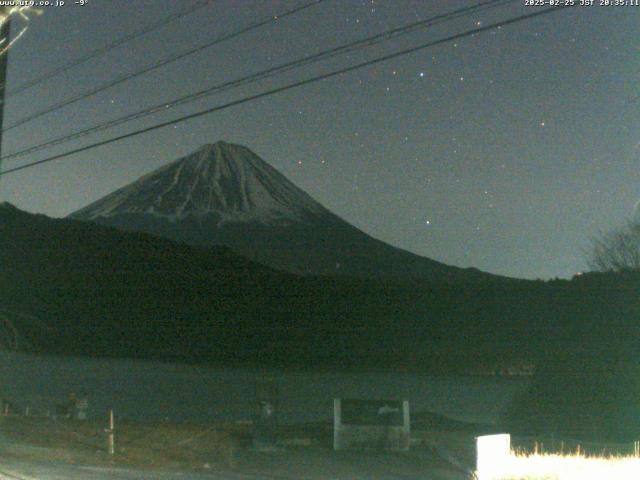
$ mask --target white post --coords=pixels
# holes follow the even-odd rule
[[[109,413],[109,418],[108,441],[108,453],[113,456],[115,453],[115,449],[114,426],[114,414],[112,408]]]
[[[336,398],[334,401],[334,437],[333,446],[336,451],[341,448],[340,441],[341,432],[342,424],[342,418],[341,399]]]
[[[403,419],[403,436],[405,444],[403,446],[402,442],[399,448],[408,450],[410,447],[410,440],[411,436],[410,425],[410,418],[409,401],[405,399],[402,403]]]

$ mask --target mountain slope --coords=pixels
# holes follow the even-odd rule
[[[456,285],[417,281],[364,280],[351,277],[302,277],[275,271],[250,261],[225,248],[201,248],[182,245],[147,234],[126,232],[97,224],[28,214],[6,204],[0,204],[0,314],[17,328],[19,344],[50,353],[146,358],[198,362],[268,366],[354,368],[480,368],[485,362],[534,359],[561,352],[578,351],[636,356],[640,325],[640,275],[585,275],[571,282],[496,282]]]
[[[325,208],[245,147],[219,142],[205,147],[157,170],[70,215],[73,219],[93,221],[126,230],[147,232],[187,244],[201,246],[224,245],[249,258],[274,268],[298,274],[335,274],[371,278],[387,277],[398,278],[422,278],[438,281],[479,281],[497,277],[474,270],[451,267],[391,246],[373,238],[349,224]]]

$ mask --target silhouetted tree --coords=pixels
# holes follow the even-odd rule
[[[16,321],[20,322],[20,324],[38,326],[35,328],[43,328],[39,325],[39,320],[33,316],[28,314],[0,307],[0,351],[8,352],[21,350],[21,348],[30,349],[29,341],[19,331]]]
[[[592,246],[588,263],[590,268],[599,271],[613,271],[617,272],[626,271],[640,271],[640,222],[629,222],[625,226],[600,235],[593,239]]]
[[[515,397],[502,419],[505,427],[509,432],[526,436],[533,435],[543,436],[556,435],[561,438],[619,443],[633,441],[640,437],[640,365],[637,360],[622,359],[600,354],[584,353],[580,355],[556,355],[546,360],[538,369],[531,385]]]

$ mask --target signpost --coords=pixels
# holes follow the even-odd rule
[[[409,401],[388,400],[334,399],[334,450],[353,449],[375,449],[408,450],[410,443],[410,426]]]

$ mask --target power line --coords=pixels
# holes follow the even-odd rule
[[[212,4],[216,0],[201,0],[191,7],[176,14],[172,14],[161,19],[157,22],[127,35],[107,45],[97,48],[78,58],[68,63],[50,70],[44,74],[30,81],[24,83],[7,94],[7,98],[17,95],[70,69],[81,65],[93,59],[97,58],[114,49],[149,33],[171,23]]]
[[[373,59],[316,76],[249,96],[220,105],[141,129],[52,156],[20,166],[0,172],[0,176],[5,175],[63,158],[122,140],[133,137],[195,118],[203,116],[235,106],[253,101],[309,84],[324,80],[392,59],[455,40],[467,37],[498,28],[521,22],[554,12],[560,11],[571,6],[563,6],[552,7],[473,29],[434,41],[409,48]]]
[[[237,79],[212,86],[194,93],[167,102],[163,102],[136,112],[68,134],[22,150],[6,155],[5,159],[20,157],[53,146],[135,120],[181,105],[224,91],[246,85],[307,65],[373,45],[394,38],[414,32],[419,29],[450,21],[460,17],[512,3],[519,0],[490,0],[473,6],[460,9],[389,30],[381,33],[292,61]]]
[[[90,97],[115,86],[143,75],[181,59],[226,41],[250,32],[263,26],[299,12],[322,2],[326,0],[314,0],[295,8],[275,15],[228,34],[217,37],[214,40],[202,45],[168,57],[129,74],[119,77],[112,81],[97,87],[70,99],[58,103],[27,116],[5,128],[3,131],[8,131],[25,124],[33,120]]]

